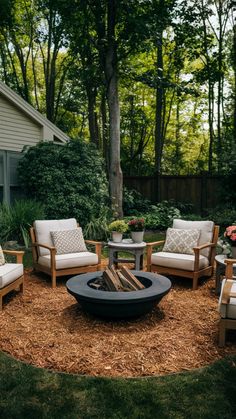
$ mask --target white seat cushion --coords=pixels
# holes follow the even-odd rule
[[[98,255],[88,251],[86,252],[72,253],[71,254],[57,255],[55,256],[56,260],[56,269],[63,269],[77,267],[93,265],[96,265],[98,262]],[[40,256],[38,260],[38,263],[49,268],[51,267],[50,255],[46,255],[44,256]]]
[[[9,284],[23,275],[23,264],[11,263],[5,263],[4,265],[0,266],[0,288],[2,288]]]
[[[199,246],[207,243],[211,243],[212,241],[213,236],[214,224],[212,221],[190,221],[178,219],[174,219],[173,222],[173,228],[180,229],[195,229],[200,230],[200,235],[198,243]],[[209,257],[210,249],[211,248],[207,248],[200,251],[201,255],[208,257]]]
[[[236,319],[236,298],[230,298],[228,304],[222,304],[222,297],[224,285],[225,285],[226,279],[225,279],[222,281],[221,292],[219,299],[218,311],[219,311],[222,318],[225,318]],[[231,280],[227,280],[227,282],[229,282],[233,283],[231,290],[232,292],[236,292],[236,281]]]
[[[172,268],[180,269],[189,271],[193,271],[194,269],[194,259],[195,259],[194,255],[184,254],[165,252],[156,252],[158,253],[153,253],[151,257],[151,263],[155,265]],[[200,255],[199,260],[199,268],[202,269],[210,265],[207,257]]]
[[[77,228],[77,223],[76,219],[72,218],[71,219],[55,220],[35,220],[34,225],[36,237],[37,242],[53,247],[53,244],[51,236],[51,232],[54,231],[68,230],[72,230]],[[47,249],[41,247],[39,250],[40,256],[46,255],[50,253]]]

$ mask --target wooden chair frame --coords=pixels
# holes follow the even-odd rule
[[[203,245],[195,247],[193,249],[195,257],[194,264],[194,271],[189,271],[170,267],[166,267],[157,265],[151,263],[151,257],[153,252],[153,248],[164,244],[165,240],[149,243],[147,243],[147,271],[153,271],[162,274],[167,274],[175,276],[180,276],[185,278],[189,278],[193,280],[193,290],[196,290],[198,286],[198,278],[205,276],[212,276],[214,268],[215,250],[218,238],[219,232],[219,226],[214,226],[214,230],[213,234],[212,243],[203,244]],[[200,251],[206,248],[210,248],[209,262],[209,266],[203,269],[199,269],[199,263]]]
[[[52,288],[56,288],[56,278],[60,276],[73,275],[88,272],[99,271],[101,268],[101,259],[102,243],[100,242],[89,240],[85,240],[85,243],[95,246],[95,252],[98,257],[98,264],[94,265],[90,265],[78,267],[69,268],[61,269],[56,269],[56,248],[40,243],[36,242],[36,236],[34,227],[30,227],[30,235],[32,243],[33,266],[35,270],[41,271],[51,276]],[[51,262],[51,267],[47,267],[38,263],[38,259],[40,255],[39,252],[39,246],[49,250],[50,254]]]
[[[226,331],[227,329],[231,329],[235,330],[236,328],[236,319],[222,318],[220,319],[219,328],[219,346],[222,347],[225,345]],[[230,299],[230,297],[235,298],[236,298],[236,293],[231,291],[232,285],[233,284],[226,281],[224,287],[222,297],[222,304],[228,304]],[[233,264],[236,263],[236,259],[226,259],[225,261],[226,265],[226,269],[225,276],[228,279],[233,279]]]
[[[0,290],[0,312],[2,309],[2,301],[3,297],[11,291],[16,289],[19,287],[20,292],[24,293],[24,275],[21,276],[12,282],[1,289]],[[23,259],[24,251],[7,250],[3,249],[4,254],[6,254],[11,255],[16,257],[16,262],[21,264],[23,263]]]

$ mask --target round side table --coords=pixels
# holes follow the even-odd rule
[[[114,264],[117,266],[118,263],[126,262],[127,263],[134,263],[135,269],[136,270],[141,270],[143,267],[143,256],[146,245],[146,242],[136,243],[134,242],[130,239],[125,239],[120,242],[121,243],[117,243],[110,241],[108,241],[109,256],[109,267],[113,265]],[[120,252],[126,252],[130,253],[134,256],[133,258],[129,258],[119,257],[118,253]]]
[[[228,258],[226,255],[221,254],[215,256],[216,266],[215,286],[215,292],[218,296],[220,294],[221,288],[221,276],[225,275],[225,271],[226,265],[224,262],[224,260]],[[236,273],[236,264],[233,264],[233,271],[235,275]]]

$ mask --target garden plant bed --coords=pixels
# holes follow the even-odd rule
[[[236,345],[236,333],[232,332],[225,348],[218,348],[218,328],[219,316],[217,312],[218,297],[214,294],[214,281],[201,282],[198,291],[192,291],[191,286],[186,279],[181,282],[179,279],[173,282],[173,288],[152,312],[135,320],[118,321],[105,321],[91,316],[83,312],[80,306],[67,291],[65,285],[65,279],[59,279],[57,289],[52,290],[48,277],[41,274],[34,274],[31,270],[27,270],[25,277],[25,293],[6,296],[4,301],[3,310],[0,314],[1,330],[0,349],[23,361],[38,366],[65,372],[83,374],[95,376],[109,376],[132,377],[158,375],[189,370],[207,365],[227,354],[235,353]]]

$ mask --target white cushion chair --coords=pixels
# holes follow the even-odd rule
[[[233,264],[236,263],[236,259],[225,259],[226,266],[226,270],[225,279],[223,279],[221,289],[221,293],[220,293],[218,309],[220,314],[219,335],[219,346],[225,346],[226,329],[236,329],[236,279],[233,275]]]
[[[36,220],[30,230],[30,234],[32,242],[33,261],[33,265],[35,269],[50,275],[52,282],[52,287],[56,288],[56,279],[58,276],[71,275],[100,270],[101,266],[101,253],[102,243],[89,240],[84,241],[81,228],[78,225],[76,219],[72,218],[71,219],[55,220]],[[85,243],[95,246],[95,254],[87,250]]]
[[[16,257],[16,263],[5,263],[0,266],[0,312],[2,309],[2,303],[3,297],[11,291],[19,288],[23,294],[24,288],[24,268],[22,263],[24,252],[22,251],[7,250],[3,250],[3,253],[9,255]]]
[[[157,272],[157,273],[190,278],[193,280],[193,290],[197,289],[199,278],[205,276],[211,276],[213,272],[215,252],[219,231],[219,227],[214,225],[213,221],[189,221],[178,219],[174,219],[172,228],[167,230],[166,240],[149,243],[147,243],[147,270]],[[164,244],[162,251],[154,251],[154,248]]]

